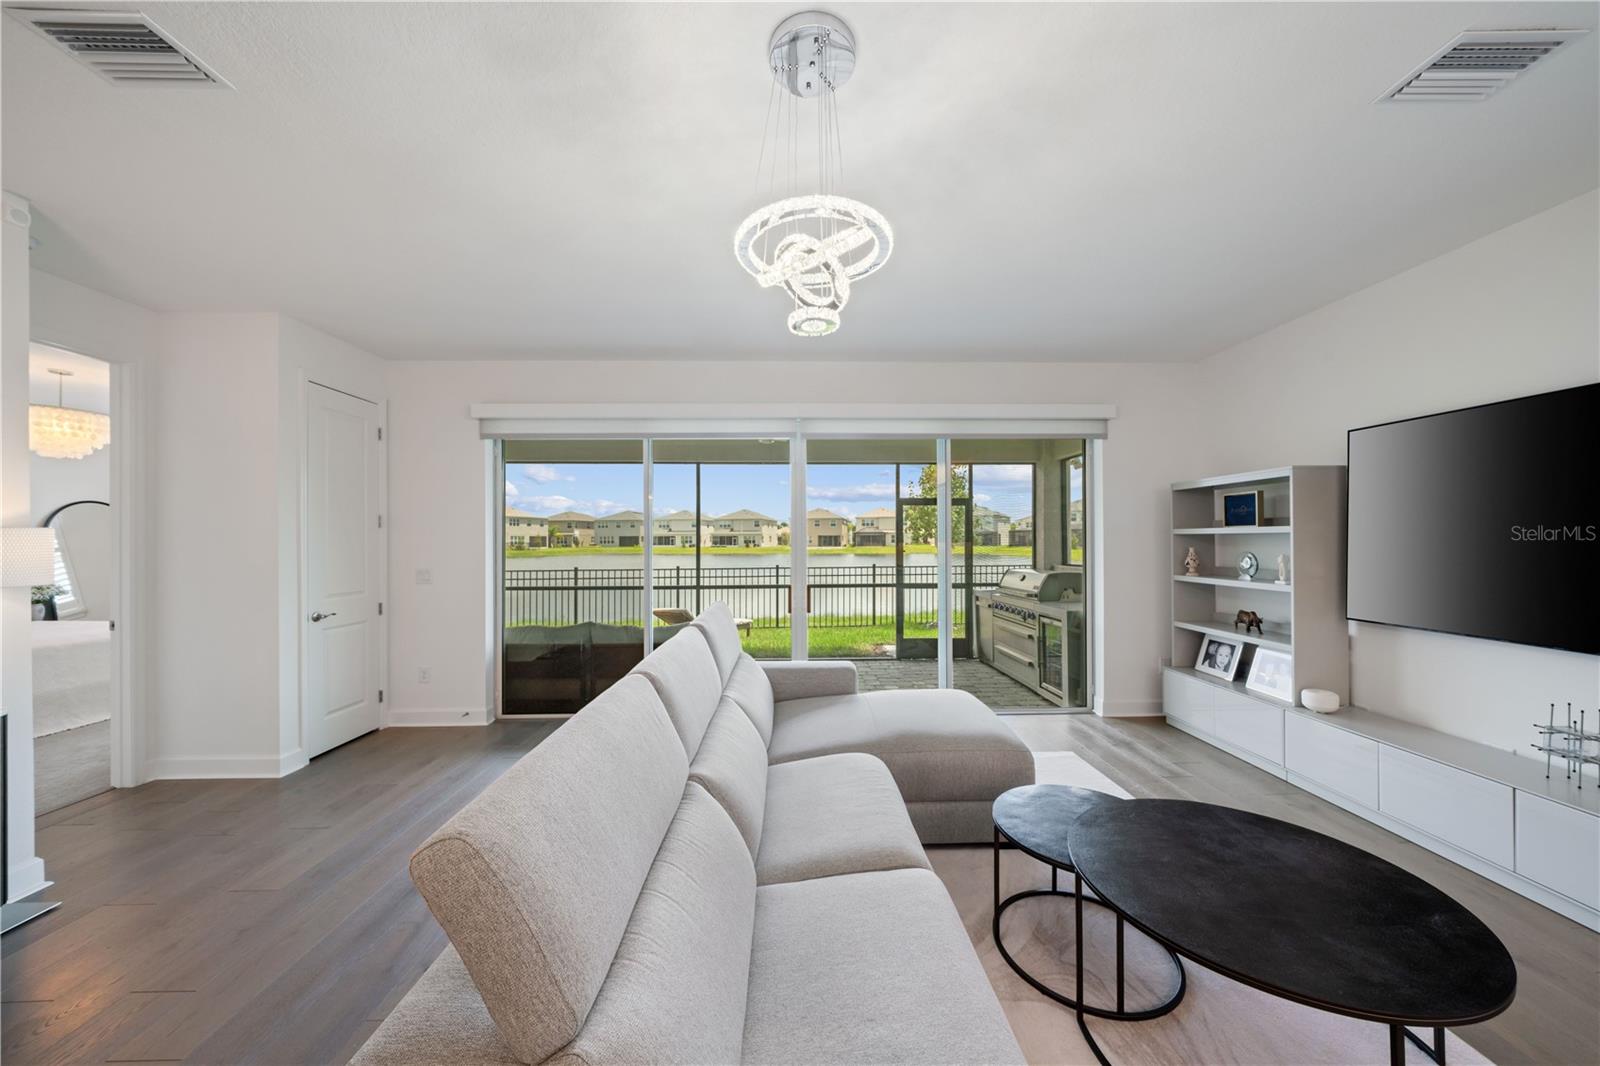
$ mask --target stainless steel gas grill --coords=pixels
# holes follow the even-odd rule
[[[1082,574],[1075,571],[1043,571],[1021,568],[1006,571],[996,589],[976,595],[979,659],[1058,704],[1063,704],[1068,687],[1068,665],[1063,651],[1069,611],[1082,612]]]

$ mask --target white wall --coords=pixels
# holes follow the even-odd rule
[[[1600,381],[1600,277],[1595,236],[1600,232],[1600,199],[1592,193],[1541,213],[1218,354],[1202,363],[1215,472],[1291,464],[1345,463],[1346,430],[1373,423]],[[1361,705],[1485,743],[1523,752],[1534,738],[1529,725],[1551,701],[1595,707],[1600,693],[1600,658],[1358,623],[1352,625],[1352,700]]]
[[[901,403],[990,401],[1113,403],[1119,408],[1105,446],[1106,677],[1100,683],[1109,714],[1158,713],[1158,659],[1167,640],[1166,483],[1201,473],[1191,447],[1198,375],[1190,365],[821,363],[495,362],[389,363],[390,428],[391,690],[395,709],[414,717],[481,715],[487,704],[485,680],[485,576],[489,568],[484,444],[467,412],[473,402],[712,402],[836,402],[842,380],[861,398],[885,397]],[[415,584],[417,569],[432,570],[431,585]],[[419,666],[431,667],[432,683],[417,683]]]
[[[30,526],[28,440],[29,368],[29,208],[27,202],[6,192],[0,228],[0,527]],[[6,780],[8,886],[11,899],[27,895],[44,886],[44,865],[35,852],[33,792],[32,638],[29,588],[0,588],[0,708],[6,712],[7,759]]]
[[[378,359],[289,318],[269,313],[155,313],[35,270],[33,278],[33,339],[109,361],[134,374],[124,377],[145,435],[128,443],[133,467],[143,471],[142,522],[128,533],[143,544],[135,550],[145,594],[145,615],[123,628],[124,638],[144,637],[135,683],[143,697],[146,727],[136,744],[141,778],[195,776],[275,776],[305,764],[300,748],[299,659],[299,529],[305,381],[315,381],[381,401],[385,375]]]

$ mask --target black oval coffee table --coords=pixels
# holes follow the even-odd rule
[[[1259,990],[1318,1009],[1389,1025],[1390,1063],[1403,1065],[1408,1038],[1437,1062],[1444,1063],[1444,1028],[1484,1021],[1506,1010],[1516,994],[1516,967],[1504,945],[1477,917],[1433,886],[1377,856],[1303,827],[1235,809],[1181,800],[1140,800],[1095,806],[1074,820],[1069,835],[1076,891],[1089,890],[1138,929],[1184,958]],[[1088,1029],[1084,1010],[1077,1021],[1097,1060],[1110,1066]],[[1410,1026],[1433,1029],[1431,1048],[1410,1031]],[[1078,991],[1082,991],[1082,950],[1080,937]]]
[[[1040,993],[1077,1011],[1083,998],[1081,980],[1075,998],[1051,988],[1022,967],[1006,948],[1000,932],[1001,917],[1007,908],[1023,900],[1044,896],[1057,896],[1078,899],[1077,893],[1059,889],[1058,872],[1074,872],[1069,846],[1069,829],[1082,813],[1104,806],[1126,804],[1127,800],[1092,790],[1065,785],[1042,784],[1016,787],[999,796],[993,806],[994,838],[994,912],[992,926],[993,941],[1002,957],[1014,972]],[[1167,952],[1177,971],[1177,989],[1169,999],[1155,1007],[1130,1011],[1125,1009],[1124,957],[1124,922],[1118,914],[1116,928],[1116,1008],[1082,1005],[1082,1012],[1104,1018],[1127,1021],[1146,1020],[1171,1012],[1182,1000],[1185,989],[1185,977],[1181,961],[1171,950]],[[1051,867],[1051,888],[1024,890],[1000,900],[1000,851],[1012,847]],[[1080,901],[1093,906],[1103,906],[1098,899],[1089,896]],[[1082,935],[1080,906],[1077,927],[1079,941]]]

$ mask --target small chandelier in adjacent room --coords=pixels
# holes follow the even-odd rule
[[[82,459],[110,442],[110,418],[106,414],[65,406],[62,398],[65,377],[72,376],[72,372],[53,368],[47,372],[58,376],[58,405],[31,404],[29,410],[29,446],[31,451],[45,458]]]
[[[881,268],[890,255],[894,235],[882,214],[867,205],[837,194],[843,178],[843,157],[835,92],[851,77],[855,63],[854,35],[843,21],[825,12],[810,11],[792,16],[779,25],[769,42],[768,57],[773,80],[757,175],[770,197],[781,187],[789,194],[748,215],[733,238],[737,260],[764,287],[782,286],[794,304],[787,321],[790,332],[803,337],[822,336],[836,331],[853,283]],[[801,192],[801,162],[801,145],[813,142],[817,162],[815,191]],[[802,103],[813,103],[814,115],[802,115]]]

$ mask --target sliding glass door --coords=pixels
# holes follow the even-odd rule
[[[629,671],[641,659],[644,606],[643,441],[634,440],[507,441],[502,445],[504,494],[501,581],[501,708],[505,715],[572,714]]]
[[[654,643],[661,643],[712,603],[724,603],[734,617],[744,650],[756,658],[791,658],[790,507],[789,441],[785,440],[710,439],[702,440],[659,439],[652,441],[653,611]]]
[[[1091,706],[1089,446],[1086,438],[836,437],[820,436],[755,438],[507,439],[501,445],[505,494],[500,541],[501,711],[505,716],[575,712],[714,602],[727,605],[745,651],[758,658],[840,658],[855,661],[863,689],[954,687],[969,692],[997,711],[1083,709]],[[1010,583],[1005,576],[1016,569],[1031,572]]]

